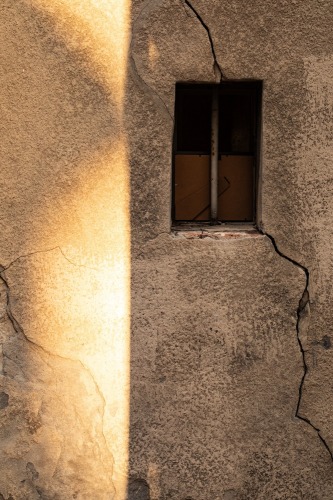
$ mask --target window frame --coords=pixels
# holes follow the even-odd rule
[[[175,92],[175,116],[173,136],[172,157],[172,184],[171,207],[172,227],[176,227],[180,226],[184,227],[189,226],[196,227],[218,225],[245,225],[253,227],[257,224],[259,193],[259,180],[260,162],[261,142],[262,108],[263,80],[229,80],[216,84],[211,83],[187,82],[182,82],[176,83]],[[183,151],[177,149],[177,129],[178,125],[177,114],[177,101],[178,89],[186,90],[199,89],[208,90],[212,96],[215,89],[219,91],[219,96],[229,92],[234,93],[239,92],[244,94],[252,95],[254,99],[254,103],[253,118],[255,122],[253,129],[253,155],[254,159],[253,166],[253,184],[252,189],[253,201],[252,214],[253,216],[251,221],[235,220],[211,219],[207,221],[199,220],[177,220],[175,216],[176,215],[175,196],[175,161],[176,155],[188,154],[203,155],[211,155],[211,151]],[[226,152],[220,151],[218,146],[218,158],[224,156],[246,156],[251,154],[244,152],[240,153]],[[220,133],[220,126],[218,134]],[[210,193],[210,200],[212,199]]]

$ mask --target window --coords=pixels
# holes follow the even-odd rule
[[[175,125],[173,167],[173,221],[177,223],[187,222],[198,223],[241,222],[255,222],[257,170],[259,143],[258,138],[261,89],[261,82],[225,82],[218,85],[186,84],[177,84],[176,91]]]

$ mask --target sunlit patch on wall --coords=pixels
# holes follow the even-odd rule
[[[13,312],[28,338],[50,353],[81,362],[89,371],[105,404],[103,411],[103,433],[108,447],[114,459],[113,476],[117,500],[126,499],[127,481],[129,414],[130,248],[129,183],[127,138],[123,131],[123,111],[126,81],[130,22],[130,0],[33,0],[34,6],[53,18],[55,30],[71,51],[79,51],[89,68],[89,73],[101,87],[110,101],[110,133],[104,133],[103,138],[94,151],[87,152],[76,167],[74,183],[67,179],[63,189],[54,196],[54,206],[48,206],[51,218],[45,217],[45,227],[36,232],[36,249],[50,249],[18,261],[16,266],[20,266],[20,281],[14,291]]]

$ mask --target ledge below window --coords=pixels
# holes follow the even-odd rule
[[[214,226],[200,227],[193,225],[174,225],[172,228],[172,233],[177,237],[188,239],[206,239],[208,238],[216,240],[223,239],[252,238],[261,237],[261,233],[251,224],[243,224],[222,224]]]

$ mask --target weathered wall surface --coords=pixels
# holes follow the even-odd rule
[[[331,1],[255,2],[202,0],[109,1],[97,0],[4,0],[0,6],[1,118],[1,237],[0,246],[1,281],[0,499],[88,499],[197,500],[333,498],[333,461],[331,310],[333,269],[330,246],[333,240],[332,153],[333,55],[332,33],[333,9]],[[171,231],[171,163],[175,82],[181,81],[218,82],[222,78],[264,80],[262,147],[258,232],[209,234],[201,238]]]
[[[176,1],[147,3],[134,27],[133,51],[137,69],[149,87],[145,89],[148,99],[155,91],[172,114],[174,81],[217,81],[220,69],[224,79],[260,79],[264,80],[261,183],[258,223],[263,231],[275,238],[276,250],[267,236],[192,240],[169,235],[169,200],[165,198],[171,178],[165,174],[165,143],[156,153],[152,170],[154,177],[159,170],[157,195],[152,195],[153,185],[147,185],[144,159],[132,177],[132,184],[144,186],[152,215],[159,221],[153,233],[148,222],[141,225],[148,241],[139,250],[133,268],[132,409],[131,413],[132,467],[134,476],[149,478],[152,498],[196,499],[285,498],[333,498],[331,443],[331,313],[330,309],[332,272],[330,247],[332,222],[331,170],[332,160],[332,34],[329,27],[333,16],[332,2],[219,2],[194,0],[183,5]],[[210,67],[203,79],[201,65],[208,61],[209,34],[212,40]],[[306,305],[307,293],[299,306],[305,286],[311,300]],[[149,151],[151,133],[145,139]]]
[[[2,317],[1,426],[0,491],[3,498],[27,499],[112,498],[125,496],[128,448],[129,377],[130,241],[128,147],[123,122],[123,106],[126,81],[130,17],[130,4],[125,2],[65,1],[19,1],[1,2],[1,132],[2,198],[0,220],[3,299]]]

